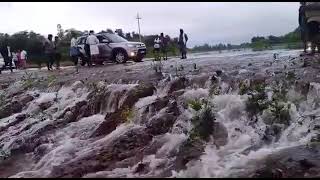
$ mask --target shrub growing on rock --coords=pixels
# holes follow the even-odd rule
[[[189,106],[196,111],[200,111],[202,107],[202,104],[200,100],[189,100],[188,103]]]
[[[207,105],[199,112],[199,114],[195,116],[192,120],[194,127],[190,136],[194,138],[197,137],[198,137],[206,141],[208,141],[210,136],[213,132],[214,128],[214,125],[215,117],[211,107]]]

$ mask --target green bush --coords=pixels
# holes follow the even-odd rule
[[[200,100],[189,100],[188,103],[189,106],[196,111],[200,111],[202,107],[203,104],[202,104]]]
[[[207,105],[199,112],[199,114],[195,116],[192,120],[194,127],[191,132],[190,137],[194,139],[195,138],[200,138],[206,141],[208,141],[210,136],[213,132],[215,117],[211,107]]]

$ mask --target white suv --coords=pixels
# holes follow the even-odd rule
[[[97,33],[99,34],[95,34],[99,40],[99,45],[98,43],[99,51],[98,62],[94,63],[102,64],[104,61],[109,60],[113,61],[117,63],[124,63],[128,60],[131,59],[137,62],[142,61],[142,60],[146,54],[146,47],[144,43],[138,42],[130,42],[120,36],[116,34],[110,33]],[[87,36],[86,34],[86,36],[82,36],[77,39],[77,45],[80,49],[80,52],[85,56],[85,52],[84,47]]]

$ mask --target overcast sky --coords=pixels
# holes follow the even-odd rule
[[[189,46],[199,45],[204,43],[215,44],[220,42],[238,44],[244,42],[249,42],[252,36],[260,35],[264,36],[271,35],[282,35],[295,29],[298,25],[298,14],[299,2],[202,2],[200,3],[190,2],[121,2],[30,2],[26,3],[22,2],[0,2],[0,16],[4,19],[0,28],[0,32],[12,34],[12,33],[23,30],[31,30],[46,35],[50,33],[56,34],[57,30],[57,24],[61,24],[63,29],[74,28],[81,30],[88,30],[92,29],[97,32],[101,30],[121,28],[126,32],[138,31],[136,16],[138,11],[142,18],[141,21],[141,34],[159,34],[163,32],[173,37],[179,36],[179,28],[183,28],[189,37]]]

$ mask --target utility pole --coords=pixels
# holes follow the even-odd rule
[[[140,21],[139,20],[142,18],[138,16],[140,15],[137,13],[137,17],[135,18],[138,20],[138,25],[139,35],[139,39],[141,43],[141,39],[140,28]]]

